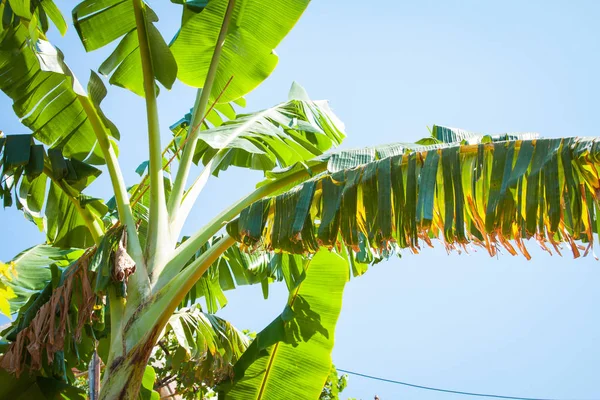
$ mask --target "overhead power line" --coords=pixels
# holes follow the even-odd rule
[[[405,382],[382,378],[378,377],[355,372],[338,368],[335,368],[339,371],[345,373],[379,381],[401,385],[409,387],[433,391],[471,396],[494,398],[502,399],[521,400],[561,400],[559,399],[542,398],[520,397],[499,395],[459,391],[447,389],[436,388],[432,387],[413,384]]]

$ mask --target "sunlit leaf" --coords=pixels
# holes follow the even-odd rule
[[[37,245],[21,252],[6,264],[8,275],[0,276],[0,287],[5,287],[14,295],[10,300],[9,315],[14,313],[27,303],[31,296],[35,295],[45,288],[51,278],[50,266],[55,263],[64,265],[81,253],[70,249],[64,250],[46,245]]]
[[[491,138],[490,142],[469,145],[456,142],[425,146],[405,145],[401,144],[333,153],[317,159],[314,165],[327,163],[327,171],[276,197],[262,200],[246,210],[252,217],[235,221],[228,226],[229,233],[248,246],[303,254],[315,252],[322,246],[332,247],[349,246],[361,262],[375,262],[404,247],[416,253],[425,245],[431,246],[433,239],[439,238],[449,250],[468,250],[467,244],[483,246],[493,256],[501,245],[511,254],[517,254],[517,250],[530,257],[523,240],[535,238],[543,248],[561,253],[561,242],[577,257],[585,250],[584,255],[590,251],[598,216],[596,194],[600,187],[600,140],[588,138],[541,139],[531,140],[514,136]],[[576,240],[588,242],[587,249],[576,244]],[[277,174],[273,174],[270,179],[277,180]]]
[[[73,10],[73,18],[74,24],[86,51],[96,50],[122,38],[114,51],[99,68],[99,72],[110,77],[110,83],[127,89],[139,95],[144,96],[142,69],[142,60],[139,46],[138,33],[132,0],[85,0],[77,5]],[[148,5],[143,3],[143,15],[147,42],[149,47],[150,59],[144,61],[152,64],[155,79],[168,89],[172,87],[177,75],[177,65],[169,48],[162,36],[154,24],[159,18]]]
[[[81,102],[81,98],[87,95],[64,62],[62,53],[48,42],[40,39],[34,44],[35,51],[29,41],[29,33],[21,24],[15,28],[11,28],[2,35],[0,43],[0,89],[13,100],[13,109],[24,125],[31,129],[34,138],[44,144],[61,149],[63,156],[94,164],[102,164],[104,161],[91,124]]]
[[[318,398],[331,367],[331,354],[336,323],[341,309],[343,289],[348,278],[348,265],[342,257],[323,249],[311,259],[304,268],[305,277],[290,294],[286,307],[280,316],[258,334],[247,350],[234,367],[234,385],[225,395],[225,399],[229,399]]]
[[[271,74],[277,63],[278,58],[274,51],[277,46],[293,27],[309,3],[309,0],[283,0],[274,2],[262,0],[236,1],[222,51],[222,55],[211,94],[212,99],[222,92],[230,78],[234,77],[219,102],[229,102],[243,96],[252,90]],[[178,76],[184,83],[196,87],[204,86],[207,73],[228,2],[227,0],[212,0],[196,14],[187,18],[171,47],[179,68]]]
[[[330,109],[326,101],[311,101],[299,85],[294,83],[290,92],[290,99],[286,102],[252,114],[240,114],[233,120],[225,122],[202,132],[199,138],[194,161],[206,164],[213,159],[219,150],[229,150],[220,155],[212,169],[214,174],[233,166],[269,171],[277,166],[286,167],[318,156],[332,147],[340,144],[345,137],[344,126]],[[189,126],[189,119],[184,122]],[[181,120],[176,127],[181,126]]]
[[[238,246],[232,246],[224,252],[222,256],[217,259],[186,295],[180,307],[187,307],[200,299],[204,299],[209,313],[214,313],[227,304],[226,291],[232,290],[239,286],[260,284],[264,286],[272,282],[284,281],[290,291],[298,281],[302,270],[302,258],[296,255],[259,252],[249,254],[240,250]],[[192,262],[220,240],[219,236],[215,237],[199,249],[194,257],[190,260],[188,264]],[[268,291],[263,297],[267,298]]]
[[[249,345],[248,337],[238,330],[232,324],[212,314],[203,313],[199,305],[188,308],[181,309],[172,315],[167,324],[167,331],[173,332],[177,345],[183,350],[185,362],[193,364],[196,376],[208,381],[218,380],[231,374],[232,367]]]

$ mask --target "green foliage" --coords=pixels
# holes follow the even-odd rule
[[[248,347],[249,337],[239,331],[228,322],[214,315],[203,313],[198,305],[192,307],[179,310],[170,318],[164,334],[150,361],[157,372],[157,387],[164,387],[172,383],[178,394],[182,395],[184,399],[194,399],[203,398],[210,393],[215,385],[226,379],[231,375],[233,365]]]
[[[96,50],[122,38],[116,48],[100,67],[99,72],[110,77],[110,83],[127,89],[139,95],[144,96],[141,55],[133,3],[131,0],[86,0],[77,5],[73,10],[73,22],[86,51]],[[158,17],[150,7],[144,4],[143,9],[143,17],[145,25],[145,32],[141,33],[149,45],[151,60],[154,72],[154,78],[167,88],[171,88],[177,76],[177,65],[169,48],[154,23],[158,21]]]
[[[102,200],[82,195],[78,196],[75,200],[65,194],[58,185],[52,181],[48,197],[46,209],[46,215],[51,217],[47,219],[47,232],[49,241],[59,248],[86,248],[94,245],[94,239],[89,230],[86,219],[81,214],[78,208],[84,208],[91,213],[94,219],[99,220],[106,214],[107,209]]]
[[[291,292],[284,311],[268,326],[258,334],[248,349],[234,366],[234,380],[232,388],[226,391],[225,399],[317,398],[330,371],[335,325],[341,308],[343,290],[348,276],[347,264],[342,257],[323,249],[305,264],[304,271],[304,278]]]
[[[52,277],[51,266],[59,267],[68,265],[70,261],[76,259],[81,255],[81,251],[68,250],[64,250],[46,245],[37,245],[21,252],[6,264],[0,263],[0,293],[8,287],[16,297],[6,300],[9,304],[9,313],[4,313],[9,317],[16,312],[28,302],[31,297],[41,292],[48,284]],[[0,302],[4,300],[0,296]]]
[[[184,360],[194,360],[199,374],[205,379],[217,380],[220,374],[226,373],[218,369],[226,369],[228,365],[232,365],[248,347],[248,339],[228,322],[214,315],[203,313],[199,305],[190,308],[179,310],[170,318],[166,329],[171,329],[179,346],[185,353]]]
[[[146,366],[139,395],[139,400],[160,400],[160,394],[154,390],[154,386],[156,379],[156,373],[153,367],[150,366]]]
[[[233,343],[240,340],[245,343],[234,358],[223,357],[211,370],[206,368],[211,365],[206,358],[208,348],[203,346],[202,351],[197,351],[195,344],[189,347],[192,352],[186,352],[180,343],[188,343],[188,337],[202,338],[202,330],[195,329],[192,324],[183,335],[175,335],[174,329],[168,329],[156,348],[149,362],[156,372],[155,390],[169,386],[184,399],[191,400],[217,398],[218,384],[228,380],[231,373],[230,369],[232,365],[247,347],[250,340],[256,339],[256,334],[245,331],[241,333],[233,328],[233,330],[219,330],[212,333],[206,333],[204,337],[211,337],[224,343]],[[340,400],[340,393],[347,387],[348,375],[344,374],[339,376],[336,367],[332,365],[320,395],[319,400]],[[201,313],[199,307],[194,307],[180,311],[170,319],[174,320],[177,314],[196,314]],[[217,351],[216,355],[229,355],[229,352]],[[203,314],[207,317],[219,319],[215,315]],[[177,336],[184,336],[182,340]],[[228,324],[223,320],[221,323]]]
[[[34,144],[31,135],[7,135],[4,149],[0,142],[0,152],[3,156],[0,164],[3,168],[0,176],[4,182],[4,187],[0,194],[4,199],[4,207],[15,205],[22,210],[27,219],[35,223],[41,231],[46,230],[49,241],[62,248],[78,247],[83,248],[88,247],[94,243],[93,233],[88,230],[87,224],[94,220],[99,220],[107,211],[102,201],[85,196],[80,193],[100,175],[100,170],[75,158],[65,159],[59,149],[50,149],[47,156],[42,145]],[[85,210],[87,219],[81,214],[81,210]],[[13,204],[13,191],[16,202]]]
[[[104,157],[94,133],[95,129],[105,129],[94,124],[90,118],[98,118],[108,126],[107,131],[114,137],[119,137],[118,131],[103,114],[99,107],[105,92],[104,85],[92,76],[88,89],[91,94],[89,98],[64,62],[62,53],[45,40],[32,38],[32,30],[21,23],[16,23],[0,33],[0,89],[14,101],[13,108],[24,124],[32,130],[32,135],[9,135],[0,142],[0,149],[3,153],[1,178],[3,185],[0,196],[4,198],[4,207],[16,204],[41,230],[46,229],[50,241],[63,248],[74,247],[84,248],[90,246],[98,232],[90,232],[89,225],[103,216],[106,210],[102,202],[82,195],[82,191],[100,174],[100,170],[89,164],[104,164]],[[50,146],[47,156],[43,146],[36,141]],[[52,217],[44,220],[44,214],[48,214]],[[17,201],[13,202],[12,190]],[[42,213],[45,204],[46,213]],[[48,177],[53,181],[48,184]]]
[[[90,124],[78,98],[85,95],[82,87],[73,77],[71,72],[64,63],[62,54],[48,42],[40,39],[37,43],[35,52],[28,44],[29,32],[22,24],[15,28],[11,27],[1,34],[0,51],[0,89],[14,101],[13,109],[23,124],[32,130],[34,138],[45,144],[61,149],[64,156],[95,164],[103,163],[103,157],[98,147]]]
[[[238,115],[235,119],[220,124],[203,132],[199,137],[199,141],[194,158],[195,163],[201,160],[205,164],[217,157],[212,170],[215,175],[231,166],[241,167],[265,171],[270,171],[277,166],[286,167],[319,156],[332,147],[340,144],[345,137],[343,125],[330,109],[326,101],[311,101],[303,88],[294,82],[288,101],[255,113]],[[191,113],[172,127],[174,134],[178,132],[182,124],[188,127],[191,122]]]
[[[264,0],[236,1],[230,25],[223,48],[222,60],[219,65],[211,95],[212,100],[222,91],[233,76],[231,83],[221,98],[219,102],[229,102],[247,94],[269,76],[277,64],[278,58],[273,50],[293,27],[309,3],[309,0],[285,0],[274,2]],[[185,21],[171,46],[178,66],[178,78],[187,84],[196,87],[202,87],[205,81],[225,12],[228,4],[228,0],[212,0],[195,15],[184,17]],[[184,13],[193,10],[188,7]]]
[[[284,281],[289,288],[294,286],[300,278],[302,267],[302,258],[298,256],[283,254],[259,253],[251,254],[241,251],[238,246],[232,246],[225,251],[208,269],[205,273],[185,296],[182,307],[192,304],[204,297],[209,313],[214,313],[228,303],[224,291],[232,290],[239,286],[261,284],[265,300],[268,296],[268,284],[274,281]],[[192,263],[218,242],[222,238],[214,237],[197,251],[194,257],[189,261],[188,265]]]
[[[15,205],[48,236],[48,244],[26,250],[8,264],[2,264],[0,303],[2,311],[17,318],[3,334],[1,366],[19,375],[28,369],[41,375],[36,378],[0,378],[7,393],[24,384],[31,395],[82,397],[84,392],[67,384],[81,381],[74,374],[86,370],[96,351],[106,363],[115,351],[112,341],[114,334],[125,335],[122,304],[135,306],[139,298],[118,299],[131,291],[126,279],[115,282],[124,220],[124,188],[116,160],[118,130],[99,107],[108,92],[96,73],[91,73],[86,93],[66,64],[62,52],[49,43],[45,35],[50,19],[63,34],[67,25],[52,0],[28,1],[13,0],[0,4],[3,20],[0,36],[0,89],[13,99],[15,112],[32,134],[0,136],[2,196],[5,206]],[[301,88],[294,84],[288,102],[258,113],[238,116],[232,102],[245,107],[243,96],[268,76],[278,60],[272,51],[295,24],[308,2],[293,0],[267,6],[237,2],[213,92],[213,100],[233,75],[231,86],[208,115],[201,128],[207,128],[195,156],[205,162],[219,155],[213,173],[233,165],[269,171],[277,166],[284,167],[318,156],[344,139],[343,127],[324,102],[311,102]],[[282,353],[293,353],[293,349],[317,334],[324,337],[314,345],[301,347],[307,358],[316,364],[315,373],[325,377],[332,343],[332,330],[340,308],[337,300],[318,301],[327,278],[341,277],[338,301],[346,278],[343,267],[311,273],[312,278],[304,280],[301,257],[281,254],[245,254],[236,246],[224,249],[181,302],[190,305],[204,297],[210,312],[226,304],[223,292],[241,285],[260,283],[267,298],[269,282],[284,281],[293,294],[280,322],[288,336],[268,339],[281,341]],[[87,52],[118,41],[116,47],[98,71],[110,76],[111,83],[144,95],[143,63],[151,63],[152,78],[170,89],[177,75],[177,63],[154,23],[159,19],[146,3],[126,0],[85,0],[73,10],[74,25]],[[140,398],[155,399],[165,371],[180,373],[179,391],[197,396],[199,390],[209,393],[214,385],[230,379],[233,368],[249,345],[248,337],[217,316],[204,313],[196,306],[180,309],[167,322],[160,341],[167,343],[165,365],[146,368],[141,379]],[[221,16],[228,2],[213,0],[209,2],[180,2],[184,8],[183,23],[173,46],[185,67],[181,75],[204,81],[203,61],[194,60],[193,72],[180,46],[188,46],[191,57],[210,60],[211,38],[216,38]],[[137,239],[145,247],[154,245],[146,240],[150,228],[149,213],[155,198],[147,193],[146,180],[128,189],[133,207],[131,225],[137,223]],[[171,191],[170,160],[178,157],[179,146],[184,146],[191,113],[174,126],[175,138],[163,154],[165,196],[168,200]],[[82,193],[101,173],[95,166],[107,163],[116,196],[107,205]],[[193,268],[219,240],[214,239],[200,247],[184,269]],[[140,175],[152,167],[151,160],[138,168]],[[252,368],[256,354],[246,357],[246,368]],[[147,49],[149,57],[142,58],[140,48]],[[145,268],[139,258],[136,267]],[[254,343],[263,342],[264,333]]]
[[[50,19],[63,37],[67,30],[67,25],[60,11],[52,0],[11,0],[0,3],[0,14],[2,17],[2,28],[5,29],[12,25],[18,25],[21,21],[25,21],[31,26],[30,30],[36,35],[44,34],[48,31]],[[39,33],[34,31],[39,29]]]
[[[348,381],[348,375],[346,374],[339,376],[338,372],[334,365],[332,365],[331,369],[319,398],[319,400],[340,400],[339,394],[346,388]]]
[[[238,114],[235,105],[245,107],[244,96],[270,75],[278,60],[273,50],[294,26],[309,0],[171,0],[183,9],[180,29],[169,46],[156,27],[158,16],[143,0],[84,0],[73,9],[74,24],[86,51],[115,46],[98,70],[112,83],[146,97],[150,154],[136,171],[144,178],[137,184],[126,187],[117,160],[118,129],[99,108],[108,91],[94,71],[85,91],[66,64],[62,52],[47,41],[50,20],[63,35],[67,26],[53,0],[11,0],[0,2],[0,88],[13,102],[13,109],[31,133],[23,135],[0,135],[0,195],[6,208],[15,205],[47,235],[47,243],[22,252],[9,264],[0,263],[0,311],[15,318],[0,341],[0,398],[84,398],[82,371],[100,364],[104,369],[100,398],[158,399],[160,389],[172,384],[185,399],[212,398],[218,393],[226,398],[305,398],[338,399],[347,382],[331,365],[333,337],[350,268],[355,276],[365,273],[368,262],[378,262],[404,247],[416,252],[440,237],[448,249],[460,249],[471,243],[486,247],[493,256],[499,244],[516,254],[515,245],[528,257],[523,239],[534,237],[544,247],[568,243],[576,257],[583,249],[575,240],[589,243],[584,255],[590,251],[594,233],[599,231],[600,145],[597,139],[540,139],[534,134],[485,135],[434,125],[429,136],[417,142],[325,153],[344,139],[344,127],[325,102],[311,101],[302,87],[293,83],[288,101],[255,113]],[[188,239],[179,241],[179,233],[206,180],[231,166],[264,171],[266,178],[253,193],[230,206]],[[282,314],[256,336],[244,334],[214,314],[227,303],[225,292],[241,285],[260,284],[267,299],[271,282],[285,282],[290,294]],[[175,137],[161,154],[157,100],[158,82],[169,90],[177,78],[199,89],[195,107],[171,128]],[[83,193],[100,174],[102,164],[107,167],[115,196],[106,203]],[[192,161],[207,165],[194,184],[187,185]],[[176,179],[171,178],[174,159],[178,160]],[[227,224],[229,235],[215,236]],[[208,314],[196,304],[203,298]],[[104,363],[90,362],[98,355]]]
[[[0,398],[6,399],[23,400],[37,399],[44,400],[53,400],[57,399],[66,400],[86,400],[86,395],[84,390],[54,379],[42,377],[21,376],[18,380],[11,376],[5,371],[0,368]]]
[[[106,232],[106,233],[97,247],[88,265],[89,271],[95,273],[95,283],[93,289],[95,294],[99,296],[103,296],[107,294],[110,285],[112,284],[118,294],[123,298],[125,289],[122,282],[115,282],[113,278],[113,273],[115,269],[115,255],[124,231],[122,227],[118,226]]]
[[[448,249],[458,249],[469,243],[483,246],[494,256],[497,245],[503,245],[512,255],[517,252],[508,240],[514,240],[518,249],[529,259],[523,240],[533,237],[546,249],[548,243],[558,251],[557,243],[568,242],[576,258],[580,253],[573,240],[585,240],[592,246],[598,211],[595,195],[599,187],[600,147],[597,140],[580,138],[523,140],[508,140],[502,140],[479,144],[444,143],[430,146],[406,146],[401,144],[357,151],[342,151],[320,160],[322,164],[327,162],[328,171],[281,195],[264,199],[245,210],[248,216],[228,224],[228,233],[248,246],[301,254],[318,251],[318,247],[344,245],[353,250],[358,261],[368,262],[388,256],[392,251],[405,248],[418,252],[420,240],[430,245],[433,238],[442,238]]]

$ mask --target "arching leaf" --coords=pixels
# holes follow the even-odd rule
[[[29,43],[28,31],[20,24],[3,33],[0,49],[0,88],[14,100],[13,106],[18,116],[26,118],[21,122],[33,130],[33,135],[9,135],[0,142],[3,187],[0,194],[4,199],[5,207],[13,204],[11,191],[14,191],[17,207],[42,230],[47,229],[49,241],[61,247],[86,247],[93,243],[93,238],[85,221],[100,220],[107,210],[101,202],[80,194],[101,172],[91,165],[105,163],[90,118],[90,113],[105,126],[96,128],[105,129],[109,135],[118,138],[120,133],[100,109],[100,104],[107,91],[96,75],[92,74],[88,88],[91,93],[88,97],[63,61],[62,53],[47,42],[40,40],[36,43]],[[44,148],[37,141],[51,146],[46,157]],[[81,213],[87,214],[89,218],[83,219]],[[48,178],[53,179],[53,184],[48,184]],[[50,217],[45,221],[44,214]]]
[[[91,124],[83,104],[86,93],[64,62],[62,53],[48,42],[40,39],[36,42],[30,43],[29,31],[20,24],[3,32],[0,36],[0,89],[13,100],[13,109],[24,125],[31,129],[34,138],[44,144],[61,150],[65,157],[72,158],[92,164],[103,164],[104,160]]]
[[[567,243],[576,258],[582,249],[574,242],[579,239],[589,243],[585,255],[591,248],[598,215],[597,193],[600,187],[600,140],[589,138],[566,138],[562,139],[513,140],[471,145],[451,143],[413,148],[396,145],[361,151],[341,152],[320,159],[320,163],[328,162],[328,171],[276,197],[264,200],[246,211],[256,216],[245,220],[239,219],[228,225],[228,233],[252,248],[259,245],[269,250],[281,250],[293,253],[313,253],[321,246],[334,247],[342,244],[351,248],[360,260],[371,261],[389,255],[392,251],[405,248],[417,253],[423,244],[432,245],[432,239],[440,238],[448,249],[466,249],[466,244],[483,245],[493,256],[501,245],[511,254],[516,254],[516,247],[529,259],[523,239],[535,238],[545,249],[552,247],[560,253],[559,243]]]
[[[69,197],[65,193],[58,185],[52,182],[50,188],[46,209],[46,213],[49,217],[47,221],[48,225],[47,230],[49,241],[58,247],[65,248],[73,247],[76,248],[86,248],[94,245],[94,240],[89,231],[87,224],[80,213],[79,208],[84,208],[97,220],[101,220],[108,210],[106,206],[102,200],[81,195],[76,198]]]
[[[323,153],[335,145],[339,145],[345,137],[344,126],[330,109],[326,101],[311,101],[299,85],[293,83],[289,101],[255,113],[238,115],[234,120],[228,121],[205,131],[200,135],[194,161],[201,161],[206,164],[213,159],[219,150],[228,149],[226,153],[222,153],[212,168],[214,174],[233,166],[269,171],[277,166],[285,167],[308,160]],[[186,120],[188,127],[190,122]]]

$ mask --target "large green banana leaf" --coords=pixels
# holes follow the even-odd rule
[[[86,163],[100,164],[104,161],[88,116],[87,112],[95,112],[102,121],[109,122],[99,110],[102,93],[101,82],[91,79],[89,99],[64,62],[62,53],[45,40],[32,40],[31,31],[19,22],[2,31],[0,38],[0,87],[13,101],[13,108],[24,124],[33,131],[33,135],[9,136],[0,141],[0,150],[3,154],[2,165],[2,196],[6,207],[12,204],[11,190],[14,189],[18,207],[42,229],[46,226],[49,240],[61,247],[86,247],[93,242],[77,207],[99,215],[104,211],[101,203],[80,196],[80,192],[101,172]],[[48,171],[52,171],[54,180],[47,199],[46,194]],[[47,158],[43,146],[34,143],[33,138],[52,147]],[[50,217],[45,224],[41,212],[45,201]],[[107,123],[108,133],[118,138],[118,131]],[[84,102],[90,101],[92,109],[85,109]]]
[[[34,138],[44,144],[61,150],[65,157],[72,158],[92,164],[103,164],[104,160],[91,124],[82,103],[86,95],[83,89],[64,62],[62,53],[48,42],[40,39],[31,43],[29,30],[20,23],[1,32],[0,37],[0,89],[13,100],[13,109],[24,125],[32,130]]]
[[[234,367],[234,385],[225,395],[225,399],[318,399],[331,366],[331,352],[333,347],[335,326],[341,309],[343,289],[348,278],[348,269],[346,261],[341,256],[323,249],[307,262],[304,271],[305,277],[290,294],[287,304],[282,314],[278,317],[266,328],[260,332]]]
[[[0,304],[9,305],[5,307],[0,306],[0,310],[9,317],[16,312],[29,301],[32,296],[37,294],[44,289],[51,279],[51,275],[50,266],[54,264],[60,266],[65,266],[82,254],[81,251],[72,250],[72,249],[63,250],[47,245],[37,245],[21,252],[5,265],[0,262]],[[7,292],[6,288],[10,288],[10,290],[15,296],[11,298],[3,297],[2,292]],[[7,273],[1,273],[3,271]]]
[[[65,193],[58,185],[52,181],[45,211],[47,219],[47,235],[50,243],[57,247],[64,248],[86,248],[94,245],[95,241],[91,235],[85,221],[82,216],[79,209],[84,208],[91,214],[93,219],[101,220],[108,210],[103,201],[99,199],[81,195],[76,198],[69,197]]]
[[[288,101],[255,113],[238,115],[234,120],[228,121],[205,131],[200,136],[194,159],[195,163],[201,160],[206,165],[221,150],[228,149],[221,153],[212,168],[214,174],[226,169],[231,165],[265,171],[269,171],[277,166],[286,167],[315,157],[330,149],[334,145],[339,145],[345,137],[343,124],[330,109],[326,101],[311,101],[302,87],[293,82]],[[182,122],[173,126],[178,130]],[[184,122],[189,126],[190,120]]]
[[[517,254],[516,248],[529,258],[523,239],[535,238],[548,252],[552,247],[560,253],[560,243],[567,243],[576,258],[582,249],[574,241],[580,239],[589,243],[585,255],[590,250],[598,221],[600,180],[600,140],[596,138],[523,139],[519,136],[482,136],[472,135],[469,139],[480,144],[442,143],[433,146],[393,145],[334,153],[308,163],[313,166],[327,164],[327,171],[278,196],[262,200],[246,210],[247,217],[228,224],[229,234],[249,246],[262,245],[266,248],[296,253],[315,252],[321,246],[332,247],[342,243],[351,248],[365,261],[372,260],[372,256],[386,256],[396,249],[408,248],[417,253],[423,244],[431,246],[433,238],[441,238],[447,249],[466,250],[469,243],[485,247],[493,256],[501,245],[511,254]],[[279,174],[286,176],[301,167],[295,166]]]
[[[154,390],[154,386],[156,381],[156,374],[155,370],[151,365],[147,365],[145,369],[141,385],[140,391],[138,395],[138,400],[160,400],[160,394]]]
[[[282,0],[278,1],[258,0],[236,1],[233,11],[211,95],[213,99],[225,88],[229,80],[233,78],[219,101],[229,102],[247,94],[269,76],[277,64],[278,58],[273,49],[277,46],[293,27],[309,3],[309,0]],[[171,47],[179,68],[178,76],[184,83],[196,87],[203,87],[229,0],[212,0],[204,7],[200,7],[197,14],[187,17]]]
[[[127,89],[139,95],[144,96],[141,54],[139,47],[138,33],[132,0],[84,0],[73,9],[73,18],[74,24],[86,51],[92,51],[107,45],[122,37],[116,48],[100,67],[98,71],[105,75],[111,75],[110,83]],[[167,88],[171,88],[177,76],[177,65],[169,48],[154,23],[158,21],[158,17],[150,7],[143,3],[143,13],[147,40],[151,59],[144,61],[152,64],[155,79]]]

